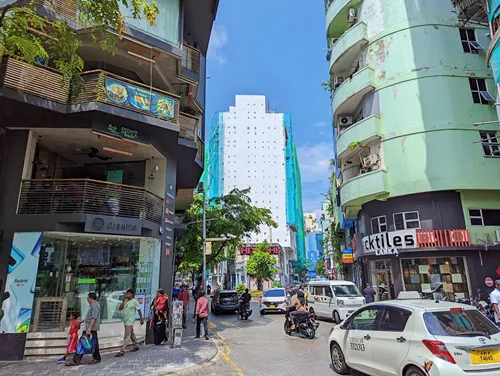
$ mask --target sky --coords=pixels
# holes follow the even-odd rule
[[[235,94],[265,95],[270,102],[270,108],[278,112],[288,112],[292,114],[293,136],[297,147],[299,162],[301,169],[304,212],[316,212],[319,218],[323,196],[328,191],[329,160],[333,157],[331,102],[321,83],[328,80],[328,63],[326,59],[325,14],[323,0],[221,0],[211,37],[207,58],[207,93],[206,122],[208,127],[216,112],[228,111],[230,105],[234,105]]]

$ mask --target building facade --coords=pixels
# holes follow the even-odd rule
[[[279,246],[278,262],[280,271],[276,278],[283,284],[288,282],[290,275],[290,261],[297,260],[297,252],[304,252],[303,224],[301,238],[297,222],[302,222],[301,193],[297,187],[300,183],[300,175],[292,133],[290,115],[271,112],[266,109],[266,96],[248,95],[237,95],[233,106],[226,112],[216,114],[211,125],[210,136],[207,146],[208,152],[203,180],[207,183],[207,187],[210,197],[214,197],[227,194],[236,188],[241,189],[251,188],[250,197],[253,205],[270,209],[278,228],[262,226],[260,233],[250,235],[245,241],[248,247],[265,241]],[[246,281],[241,264],[237,271],[239,282]],[[246,257],[250,255],[241,254]]]
[[[381,287],[394,299],[400,291],[410,290],[453,298],[475,295],[480,288],[483,299],[490,288],[484,284],[486,278],[498,279],[500,258],[497,254],[500,232],[500,162],[496,135],[499,127],[495,110],[495,83],[491,72],[486,66],[486,52],[490,43],[488,26],[478,21],[463,18],[453,2],[425,0],[417,2],[398,0],[362,0],[352,1],[334,0],[325,2],[327,31],[336,145],[336,201],[340,208],[338,221],[344,234],[344,248],[354,254],[355,265],[346,265],[347,277],[360,284],[368,282]],[[486,124],[479,129],[475,126],[478,121]]]
[[[50,56],[36,66],[4,54],[0,66],[0,185],[0,222],[2,251],[0,255],[0,291],[3,295],[4,316],[0,323],[0,360],[14,360],[22,357],[64,354],[68,314],[85,315],[88,308],[87,293],[96,292],[101,308],[101,337],[104,350],[119,341],[122,324],[118,307],[127,289],[135,289],[142,311],[146,313],[158,286],[170,292],[173,282],[175,211],[183,209],[176,199],[181,191],[193,191],[203,170],[205,87],[205,58],[213,21],[217,12],[218,0],[199,2],[188,0],[162,0],[157,2],[160,10],[154,27],[144,20],[133,20],[128,9],[122,9],[126,22],[123,38],[115,40],[116,53],[106,53],[77,22],[78,2],[57,1],[37,2],[36,11],[50,19],[63,19],[73,29],[81,43],[79,54],[84,61],[83,90],[69,93]],[[146,329],[137,324],[138,337],[145,338]],[[116,33],[111,30],[96,38],[111,38]],[[46,348],[46,337],[60,344]]]
[[[315,213],[304,213],[304,217],[305,229],[306,233],[308,233],[319,230],[319,225],[317,222],[317,217]]]

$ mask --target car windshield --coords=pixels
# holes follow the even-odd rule
[[[494,324],[487,319],[478,310],[458,310],[456,311],[452,311],[430,312],[424,313],[424,322],[430,334],[438,336],[443,336],[488,335],[498,334],[500,331]]]
[[[221,292],[220,294],[220,298],[237,298],[237,293],[235,292]]]
[[[284,297],[285,295],[285,294],[284,290],[269,290],[264,293],[263,297]]]
[[[331,286],[336,297],[361,297],[361,293],[355,285],[333,285],[335,286]]]

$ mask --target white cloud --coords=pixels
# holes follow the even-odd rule
[[[329,142],[323,142],[313,145],[304,145],[297,148],[299,162],[301,173],[302,182],[304,183],[322,181],[327,181],[330,174],[330,162],[333,157],[333,145]]]
[[[327,126],[327,122],[325,121],[319,121],[313,125],[315,126],[313,127],[325,127]]]
[[[221,65],[225,64],[227,61],[226,57],[223,53],[222,49],[228,42],[228,35],[227,28],[221,24],[214,26],[211,34],[207,56],[207,58],[215,61]]]

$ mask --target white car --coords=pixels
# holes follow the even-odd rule
[[[273,288],[265,291],[261,298],[259,310],[260,308],[260,315],[271,311],[278,312],[285,312],[287,307],[288,299],[285,288]]]
[[[417,292],[400,293],[398,299],[368,304],[355,312],[340,325],[334,327],[328,339],[333,368],[338,373],[342,375],[349,373],[349,368],[374,376],[500,376],[500,330],[473,306],[450,302],[420,299]]]

